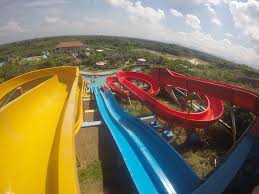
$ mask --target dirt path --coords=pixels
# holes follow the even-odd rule
[[[82,128],[78,133],[76,136],[76,143],[75,141],[76,147],[76,151],[77,159],[79,160],[80,166],[86,167],[89,163],[90,164],[94,161],[99,160],[99,153],[98,149],[99,141],[98,143],[99,137],[99,131],[98,127],[90,127],[88,128]]]

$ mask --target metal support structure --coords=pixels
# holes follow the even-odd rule
[[[79,168],[80,167],[82,166],[80,161],[77,155],[76,156],[76,160],[78,164]]]
[[[143,104],[141,104],[140,115],[142,115],[143,109]]]
[[[178,88],[174,88],[174,89],[184,96],[187,97],[187,94],[182,91]]]
[[[183,129],[183,127],[181,127],[176,136],[176,134],[175,132],[176,137],[175,135],[175,137],[174,141],[176,142],[178,138],[181,144],[182,143],[183,143],[181,139],[179,137]],[[173,140],[173,137],[172,140],[169,141],[170,144]]]
[[[230,126],[225,122],[221,119],[219,119],[219,122],[225,127],[230,130],[232,130],[232,127]],[[202,106],[198,106],[194,104],[193,103],[193,108],[195,108],[197,110],[201,110],[201,111],[205,110],[205,107],[201,105]],[[177,88],[175,88],[179,93],[186,97],[187,97],[187,95],[179,89]],[[200,99],[201,99],[201,98],[197,93],[196,96],[197,94]]]
[[[133,106],[131,100],[129,96],[128,95],[128,100],[131,106]]]
[[[236,142],[236,136],[237,132],[236,125],[236,121],[234,113],[235,106],[232,106],[231,109],[231,115],[232,129],[233,143],[234,145]]]
[[[179,89],[180,88],[175,88],[175,90],[179,92],[184,98],[185,96],[185,105],[184,106],[186,110],[188,105],[188,103],[187,105],[188,99],[188,97],[189,95],[187,90],[186,93]],[[198,111],[199,109],[200,108],[196,105],[192,103],[192,98],[191,101],[191,108],[190,106],[191,110],[193,110]]]
[[[199,99],[200,101],[203,105],[204,107],[204,103],[203,100],[199,94],[197,93],[195,93]]]
[[[178,99],[173,90],[172,88],[170,92],[168,88],[165,88],[165,89],[170,95],[172,97],[179,107],[181,107],[181,104]]]

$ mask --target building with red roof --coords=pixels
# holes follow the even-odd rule
[[[67,52],[73,52],[82,50],[86,48],[87,48],[87,46],[79,41],[71,41],[67,42],[61,42],[55,47],[55,51],[56,53]]]

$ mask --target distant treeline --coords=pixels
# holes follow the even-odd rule
[[[53,50],[56,44],[61,41],[68,41],[77,40],[81,41],[86,44],[98,47],[119,48],[123,49],[138,48],[144,48],[164,53],[175,55],[177,56],[194,57],[207,61],[212,64],[223,66],[233,66],[234,63],[209,54],[188,48],[184,47],[174,44],[170,44],[154,41],[132,38],[123,37],[105,36],[91,36],[65,36],[42,38],[22,41],[3,45],[0,45],[0,62],[8,56],[18,55],[21,56],[26,56],[26,57],[38,55],[41,53],[42,49],[46,49]]]
[[[106,52],[101,57],[97,54],[91,54],[91,56],[83,60],[81,65],[87,66],[91,65],[94,66],[95,62],[99,60],[107,60],[110,68],[113,68],[121,62],[129,60],[129,61],[133,61],[140,57],[145,57],[152,65],[162,65],[178,72],[208,79],[212,79],[218,81],[222,81],[236,84],[259,91],[259,71],[245,65],[237,64],[215,56],[202,52],[184,47],[174,44],[170,44],[154,41],[126,37],[104,36],[91,36],[65,36],[40,38],[11,43],[10,44],[0,45],[0,62],[5,61],[9,58],[31,57],[32,56],[41,55],[43,50],[48,50],[52,56],[55,46],[61,41],[80,41],[92,48],[106,48]],[[17,75],[31,70],[37,68],[56,66],[64,65],[62,60],[57,61],[55,58],[50,58],[49,60],[36,66],[29,66],[25,64],[11,64],[5,67],[0,68],[0,83]],[[209,63],[209,65],[193,65],[184,61],[166,59],[163,54],[168,54],[190,58],[198,58]],[[161,55],[156,55],[146,51],[135,51],[138,49],[144,49],[156,51],[161,53]]]

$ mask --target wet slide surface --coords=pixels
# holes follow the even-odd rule
[[[81,101],[85,84],[79,73],[79,69],[75,67],[60,67],[31,72],[15,78],[0,85],[0,99],[7,100],[7,94],[11,93],[21,86],[28,85],[34,86],[10,102],[2,104],[0,108],[0,153],[2,157],[0,161],[0,193],[17,193],[21,194],[36,193],[79,193],[74,146],[74,134],[79,130],[82,119],[82,110]],[[38,82],[39,78],[43,81]]]
[[[150,127],[137,118],[134,117],[123,111],[115,99],[110,91],[99,91],[99,89],[95,89],[96,99],[100,112],[112,135],[121,153],[125,163],[134,182],[139,193],[190,193],[194,188],[198,186],[201,181],[198,177],[175,150],[169,145]],[[152,188],[153,192],[147,190]]]

